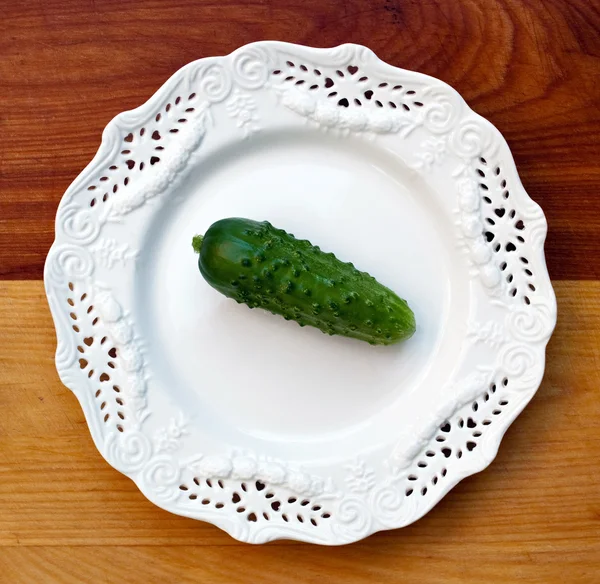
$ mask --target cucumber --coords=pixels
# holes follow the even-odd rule
[[[408,338],[416,331],[414,315],[406,302],[365,272],[358,271],[351,263],[340,262],[332,253],[325,253],[308,241],[296,239],[293,235],[274,227],[268,222],[259,222],[242,218],[226,218],[211,225],[204,236],[197,235],[193,239],[193,248],[199,255],[198,266],[203,277],[211,286],[226,296],[246,304],[251,308],[261,308],[295,321],[301,326],[313,326],[330,335],[336,334],[361,340],[374,345],[389,345]]]

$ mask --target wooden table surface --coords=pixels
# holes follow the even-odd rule
[[[189,1],[17,0],[1,2],[0,33],[0,573],[1,582],[224,582],[420,582],[424,583],[515,582],[563,583],[600,582],[600,3],[596,0],[252,0]],[[526,190],[545,210],[550,227],[545,251],[558,298],[559,324],[548,349],[547,372],[538,394],[507,434],[496,460],[489,469],[460,483],[429,515],[405,529],[377,534],[360,543],[340,548],[325,548],[283,541],[255,547],[238,543],[213,526],[168,514],[147,501],[129,480],[108,466],[94,448],[76,398],[59,382],[53,365],[55,337],[41,282],[43,261],[53,238],[53,217],[62,193],[96,152],[104,125],[118,112],[140,105],[179,67],[200,57],[227,53],[246,42],[273,38],[323,47],[351,41],[368,45],[389,63],[436,76],[453,85],[476,111],[491,120],[509,140]]]

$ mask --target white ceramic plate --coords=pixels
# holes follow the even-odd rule
[[[523,190],[506,142],[493,126],[471,111],[455,91],[437,79],[384,64],[367,48],[354,45],[317,49],[265,41],[244,47],[226,57],[202,59],[179,70],[143,107],[118,115],[106,128],[98,153],[65,194],[58,209],[55,240],[45,266],[45,285],[58,336],[56,363],[61,378],[80,400],[97,447],[110,464],[130,477],[150,500],[172,512],[212,522],[240,540],[257,543],[283,537],[326,544],[350,543],[381,529],[403,527],[423,515],[461,479],[486,467],[493,460],[504,432],[534,394],[543,376],[545,346],[555,324],[556,306],[542,251],[547,225],[541,209]],[[217,219],[230,216],[267,220],[351,261],[406,298],[415,311],[418,331],[406,344],[375,348],[354,340],[332,337],[228,300],[209,287],[199,275],[190,239]]]

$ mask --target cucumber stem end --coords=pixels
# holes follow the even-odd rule
[[[203,240],[203,236],[201,235],[196,235],[195,237],[194,235],[192,242],[192,246],[195,252],[199,254],[200,253]]]

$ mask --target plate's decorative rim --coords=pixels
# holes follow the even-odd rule
[[[200,59],[178,70],[143,106],[118,115],[105,127],[98,153],[67,190],[59,206],[56,221],[56,239],[47,258],[44,276],[46,291],[57,332],[56,366],[62,381],[79,399],[97,447],[111,465],[131,477],[150,500],[167,510],[215,523],[240,540],[257,543],[284,537],[331,545],[354,542],[380,529],[404,526],[421,517],[462,479],[485,468],[494,459],[504,432],[534,395],[543,377],[545,348],[556,322],[556,303],[546,267],[543,248],[547,224],[540,207],[529,198],[520,181],[509,149],[498,129],[472,111],[456,91],[436,78],[387,65],[364,46],[348,44],[329,49],[318,49],[267,40],[242,47],[229,56]],[[438,166],[449,148],[465,163],[454,170],[458,200],[456,222],[473,275],[479,278],[491,301],[506,311],[503,322],[473,323],[469,335],[473,343],[491,347],[499,354],[494,367],[477,369],[461,381],[449,384],[448,393],[452,398],[426,420],[417,420],[413,429],[407,429],[386,462],[390,473],[379,485],[363,459],[348,466],[347,490],[337,490],[327,481],[280,462],[247,453],[207,457],[189,462],[196,471],[224,480],[249,480],[277,485],[289,492],[334,502],[336,518],[324,531],[286,524],[262,525],[201,508],[195,509],[175,504],[184,479],[182,469],[168,453],[185,432],[185,419],[175,419],[152,441],[139,430],[104,435],[92,394],[81,390],[81,374],[78,356],[60,294],[64,294],[68,282],[91,279],[94,262],[114,263],[130,261],[136,252],[114,240],[96,241],[102,224],[120,220],[148,200],[174,187],[212,122],[209,105],[227,99],[227,111],[246,137],[259,130],[251,92],[268,85],[279,95],[282,106],[325,130],[374,134],[396,133],[404,137],[422,124],[432,136],[415,158],[414,167],[417,171]],[[128,191],[128,196],[114,197],[103,209],[99,221],[74,203],[74,197],[109,165],[122,146],[123,137],[143,124],[164,104],[173,89],[187,79],[202,89],[206,101],[189,112],[186,126],[157,171]],[[414,80],[433,101],[413,118],[383,111],[366,114],[321,103],[288,85],[271,83],[268,73],[275,65],[276,52],[330,67],[364,67],[375,74]],[[511,189],[520,214],[531,226],[529,239],[522,243],[543,292],[526,298],[527,307],[501,301],[508,288],[481,236],[482,230],[477,181],[470,174],[475,165],[488,164],[484,156],[501,160],[502,176],[510,176]],[[465,421],[476,424],[468,413],[487,408],[490,416],[506,412],[481,439],[478,449],[447,474],[433,474],[434,485],[443,477],[434,497],[408,499],[413,490],[404,486],[417,461],[421,469],[434,443],[445,441],[446,426],[463,433]],[[112,292],[94,283],[94,306],[104,327],[119,344],[123,366],[132,381],[131,412],[135,423],[142,424],[146,414],[144,358],[136,346],[134,325]],[[511,403],[493,394],[510,378],[519,381],[510,389]],[[223,76],[225,58],[232,77]]]

